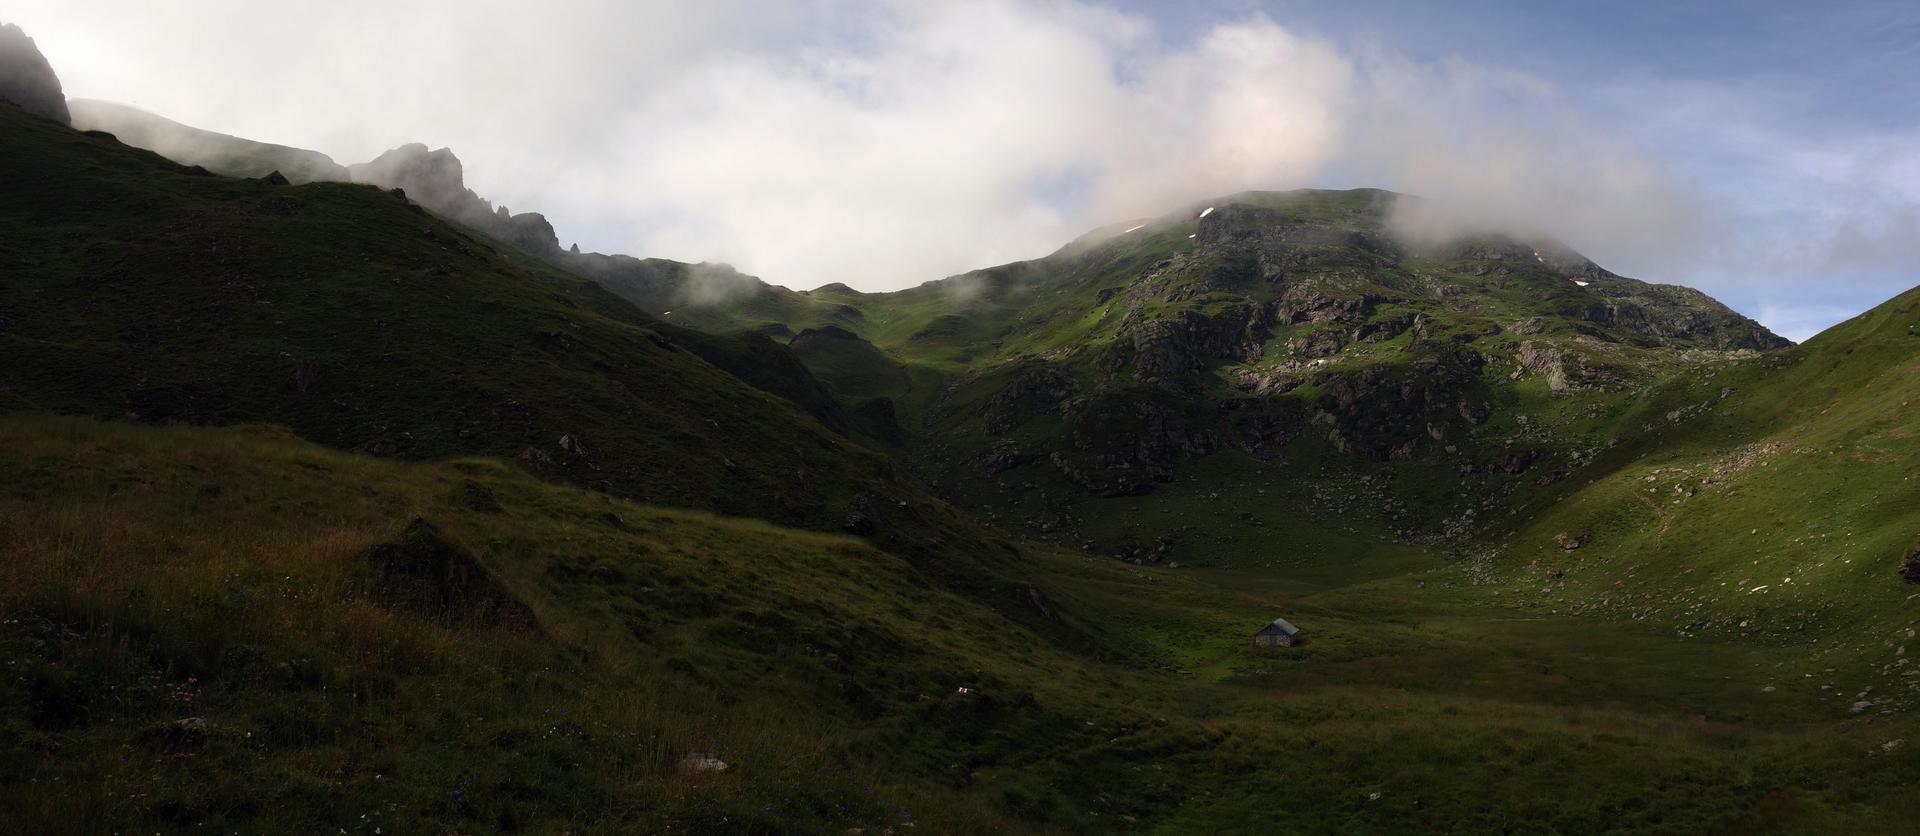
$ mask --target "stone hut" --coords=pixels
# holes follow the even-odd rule
[[[1299,628],[1284,619],[1277,618],[1258,630],[1253,636],[1254,645],[1260,647],[1291,647],[1301,642],[1304,638]]]

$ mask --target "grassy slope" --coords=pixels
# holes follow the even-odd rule
[[[1297,580],[1254,571],[1174,573],[1081,557],[1042,557],[1031,568],[1097,619],[1105,656],[1071,655],[975,603],[931,588],[912,565],[853,540],[634,504],[542,482],[495,462],[399,463],[326,451],[269,428],[152,428],[18,415],[0,420],[0,572],[1,797],[27,829],[494,830],[873,832],[1016,830],[1342,832],[1458,831],[1893,832],[1915,811],[1905,789],[1920,770],[1920,749],[1880,747],[1917,730],[1902,716],[1864,725],[1800,695],[1764,695],[1732,675],[1798,649],[1748,641],[1683,641],[1629,621],[1607,627],[1487,606],[1487,586],[1446,582],[1419,549],[1349,543],[1367,572],[1299,550]],[[473,552],[493,580],[536,614],[537,630],[490,627],[381,603],[363,552],[418,516]],[[1290,652],[1252,652],[1246,627],[1278,611],[1310,627],[1314,640]],[[679,763],[696,752],[728,761],[726,773],[688,774]],[[204,720],[204,738],[173,731],[184,718]]]
[[[199,176],[144,152],[0,108],[0,172],[10,185],[0,196],[0,329],[0,404],[69,413],[206,423],[275,422],[323,444],[429,458],[463,455],[520,456],[545,475],[649,502],[751,516],[809,528],[839,531],[855,508],[879,519],[890,548],[932,560],[980,560],[988,553],[978,532],[900,477],[891,461],[831,430],[839,408],[782,348],[758,336],[718,337],[658,323],[592,283],[479,239],[375,188],[330,182],[280,189],[255,181]]]
[[[69,103],[74,115],[73,126],[77,129],[109,132],[126,145],[148,149],[171,159],[200,164],[215,173],[237,177],[258,178],[277,170],[295,184],[323,181],[349,182],[348,169],[318,152],[239,138],[187,126],[123,104],[96,100],[74,100]]]
[[[984,826],[994,815],[947,808],[936,765],[889,775],[911,752],[955,746],[943,724],[966,727],[968,706],[947,696],[961,683],[1002,692],[1002,658],[1027,681],[1077,665],[979,605],[936,591],[914,567],[855,540],[643,506],[541,483],[496,462],[408,465],[327,452],[268,429],[141,429],[68,420],[16,418],[5,421],[0,530],[6,561],[4,649],[8,658],[5,790],[18,821],[87,829],[124,826],[351,827],[357,832],[605,825],[696,831],[731,818],[764,827],[895,824],[898,809]],[[362,592],[372,576],[359,553],[417,515],[477,553],[490,573],[537,614],[537,632],[450,622],[375,603]],[[718,752],[736,767],[721,777],[680,776],[677,763],[691,752]],[[207,720],[208,739],[191,744],[163,739],[166,728],[185,715]],[[476,491],[495,498],[500,512],[474,510]]]
[[[1919,588],[1902,582],[1896,573],[1904,556],[1920,545],[1920,444],[1914,411],[1920,407],[1920,339],[1909,332],[1920,319],[1920,290],[1908,292],[1781,355],[1674,383],[1619,421],[1621,435],[1639,431],[1583,484],[1540,497],[1504,550],[1506,572],[1530,606],[1629,616],[1686,635],[1807,643],[1814,654],[1768,678],[1782,689],[1805,690],[1840,708],[1864,700],[1875,713],[1914,708],[1920,686],[1904,659],[1913,628],[1920,625]],[[1551,544],[1555,533],[1586,537],[1586,545],[1569,553]]]

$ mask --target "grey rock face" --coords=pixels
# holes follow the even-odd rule
[[[0,24],[0,101],[10,102],[29,112],[66,124],[72,123],[61,85],[50,64],[23,30],[12,24]]]
[[[544,216],[534,212],[513,214],[504,206],[496,207],[464,185],[464,171],[461,161],[447,148],[431,150],[424,144],[412,143],[387,151],[370,162],[348,166],[352,181],[405,190],[408,197],[431,211],[487,233],[536,255],[554,257],[561,251],[554,229]]]

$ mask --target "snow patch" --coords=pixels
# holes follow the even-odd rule
[[[1215,210],[1215,207],[1208,207],[1200,213],[1199,218],[1204,218],[1206,217]]]
[[[1196,234],[1189,234],[1188,239],[1192,239],[1196,238]]]
[[[1138,230],[1144,228],[1145,224],[1140,224],[1142,225],[1137,225],[1124,230],[1122,234],[1130,233]]]
[[[1586,287],[1591,284],[1588,282],[1576,279],[1572,279],[1573,283],[1581,287]]]

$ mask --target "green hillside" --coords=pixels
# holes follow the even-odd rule
[[[129,106],[105,101],[80,99],[69,102],[75,129],[108,132],[127,145],[149,150],[185,164],[200,165],[215,173],[238,177],[261,178],[276,170],[296,185],[321,181],[345,182],[350,179],[347,169],[319,152],[250,140],[187,126]]]
[[[1794,347],[1699,293],[1620,278],[1549,242],[1482,239],[1411,252],[1390,236],[1386,192],[1250,193],[1089,234],[1053,255],[889,294],[779,289],[721,267],[568,253],[549,264],[368,185],[229,180],[0,106],[0,706],[0,796],[22,831],[849,833],[1124,832],[1901,833],[1915,818],[1920,746],[1907,648],[1920,624],[1920,589],[1898,571],[1920,542],[1920,460],[1909,403],[1920,397],[1920,290]],[[1276,616],[1305,630],[1300,647],[1259,650],[1248,636]]]
[[[0,404],[68,413],[194,423],[274,422],[329,446],[414,458],[485,455],[517,460],[533,472],[634,499],[838,531],[856,514],[887,522],[887,535],[930,555],[968,527],[901,477],[892,462],[845,436],[840,408],[784,349],[757,335],[713,336],[660,323],[590,283],[433,218],[402,199],[370,187],[331,183],[279,188],[261,181],[202,176],[105,138],[74,132],[8,108],[0,114],[0,171],[11,185],[0,198],[1,309],[7,318],[0,346]]]
[[[1620,419],[1620,435],[1639,439],[1621,448],[1585,482],[1539,501],[1539,513],[1518,509],[1524,522],[1503,548],[1504,568],[1532,606],[1622,616],[1666,626],[1681,636],[1715,635],[1809,643],[1818,652],[1779,687],[1811,690],[1830,702],[1882,713],[1910,709],[1920,693],[1920,674],[1908,674],[1904,650],[1920,617],[1913,581],[1902,582],[1901,567],[1920,547],[1920,442],[1915,410],[1920,403],[1920,290],[1908,292],[1785,353],[1671,384]],[[1844,685],[1822,677],[1837,659],[1857,667]],[[1582,543],[1571,551],[1553,541],[1561,533]]]
[[[641,306],[684,324],[720,331],[750,327],[774,334],[844,333],[860,340],[790,338],[802,360],[839,391],[887,400],[903,430],[907,458],[951,500],[1040,539],[1103,553],[1224,564],[1247,546],[1216,535],[1303,506],[1342,504],[1355,528],[1434,538],[1471,524],[1483,501],[1557,482],[1589,462],[1588,449],[1608,443],[1607,429],[1648,386],[1785,347],[1787,342],[1695,290],[1619,277],[1557,244],[1488,237],[1428,250],[1408,248],[1392,234],[1393,193],[1365,189],[1342,192],[1243,193],[1165,216],[1098,229],[1045,258],[970,273],[896,293],[865,294],[838,285],[795,293],[732,273],[588,256],[563,261]]]
[[[1920,771],[1906,714],[1853,716],[1804,692],[1762,692],[1783,663],[1837,665],[1798,642],[1725,637],[1686,640],[1629,619],[1540,616],[1448,576],[1462,571],[1415,549],[1327,537],[1291,556],[1323,563],[1294,572],[1173,573],[1090,558],[1038,555],[1027,570],[1039,584],[1068,591],[1055,605],[1092,614],[1104,650],[1074,653],[974,602],[926,585],[913,565],[855,540],[630,503],[542,482],[497,461],[408,464],[326,451],[269,428],[157,428],[18,415],[0,420],[0,540],[10,557],[0,608],[2,797],[26,829],[412,832],[426,830],[702,832],[1273,831],[1897,831],[1913,812],[1907,787]],[[1253,652],[1244,635],[1277,611],[1308,627],[1310,644],[1285,652]]]

